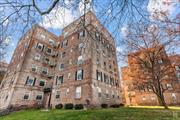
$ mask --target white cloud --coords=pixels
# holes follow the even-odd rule
[[[44,16],[43,17],[42,22],[39,24],[45,27],[46,28],[50,28],[61,29],[63,28],[72,22],[79,17],[84,14],[84,0],[83,0],[79,2],[77,10],[71,9],[72,5],[73,5],[71,0],[65,0],[65,5],[69,7],[69,9],[66,7],[60,7],[60,6],[52,10],[48,15]],[[86,9],[87,10],[91,10],[91,1],[93,0],[89,0],[89,4],[87,4]]]
[[[63,28],[70,23],[75,19],[75,15],[72,15],[75,13],[71,13],[73,12],[69,9],[61,7],[57,7],[59,8],[54,9],[50,12],[51,13],[45,16],[43,16],[43,20],[41,24],[43,26],[47,28],[51,28],[60,29],[58,28],[62,29]]]
[[[12,41],[12,37],[11,36],[7,36],[4,40],[3,43],[8,46],[14,47],[15,45],[16,44]]]
[[[173,6],[179,1],[177,0],[149,0],[149,2],[147,8],[147,9],[150,14],[150,18],[153,19],[162,19],[165,17],[161,14],[159,13],[164,13],[168,15],[168,16],[172,14],[174,10],[175,7]]]
[[[129,32],[128,27],[127,25],[126,25],[122,27],[121,30],[121,34],[124,38],[125,37],[127,36]]]
[[[4,44],[9,45],[11,42],[11,37],[9,36],[5,38],[3,42]]]
[[[83,15],[84,13],[84,6],[85,8],[84,3],[86,1],[84,0],[83,0],[79,2],[79,11],[80,15]],[[93,0],[86,0],[87,1],[89,2],[86,4],[86,12],[88,12],[88,10],[92,10],[92,5],[91,7],[92,1]]]

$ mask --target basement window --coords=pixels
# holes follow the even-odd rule
[[[29,93],[25,93],[23,97],[24,100],[28,100],[29,98]]]
[[[36,100],[42,100],[42,94],[40,94],[36,96]]]

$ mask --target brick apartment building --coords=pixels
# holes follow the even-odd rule
[[[62,35],[59,37],[49,32],[40,26],[36,25],[25,34],[19,41],[12,58],[6,75],[0,87],[0,109],[4,109],[11,105],[15,107],[22,106],[22,105],[30,107],[41,105],[44,107],[54,107],[61,102],[62,104],[69,103],[78,104],[80,103],[86,106],[99,106],[103,103],[109,104],[118,104],[121,102],[120,97],[119,75],[116,54],[116,50],[114,41],[110,34],[100,23],[92,12],[88,12],[85,16],[81,17],[63,29]],[[80,24],[84,22],[85,27]]]
[[[5,74],[7,70],[8,64],[4,62],[0,61],[0,84],[1,82],[2,81]]]
[[[148,80],[148,73],[144,67],[140,64],[136,64],[136,59],[131,58],[131,56],[129,54],[128,61],[128,66],[123,67],[121,68],[122,82],[123,94],[125,101],[126,104],[129,105],[159,105],[157,96],[153,93],[152,89],[149,88],[149,86],[143,86],[143,84],[137,88],[136,83],[138,82],[139,86],[142,81],[146,81],[147,78]],[[169,71],[173,70],[174,71],[166,75],[162,83],[163,87],[163,88],[167,89],[164,94],[166,103],[169,105],[180,105],[180,56],[177,55],[173,56],[169,56],[167,55],[165,50],[163,49],[158,61],[158,64],[162,67],[167,66],[171,66],[168,68],[168,72]],[[132,76],[134,75],[137,74],[140,76],[144,76],[144,80],[135,80],[136,78]],[[142,50],[138,52],[132,54],[136,54],[137,56],[141,55]]]

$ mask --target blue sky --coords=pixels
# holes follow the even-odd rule
[[[62,6],[58,7],[54,10],[48,15],[43,17],[39,17],[36,13],[34,16],[35,21],[33,22],[32,20],[32,24],[36,23],[37,23],[43,26],[51,32],[59,36],[61,33],[62,28],[64,27],[73,21],[73,20],[78,18],[82,13],[83,8],[83,4],[81,3],[75,7],[77,11],[73,10],[69,10],[68,8]],[[126,32],[127,29],[126,24],[133,18],[125,16],[127,15],[127,11],[123,11],[124,14],[119,14],[119,16],[118,17],[122,19],[118,19],[112,20],[110,22],[105,24],[105,26],[113,35],[117,42],[117,48],[120,52],[122,49],[120,44],[122,43],[118,42],[123,36]],[[162,4],[165,0],[145,0],[144,4],[141,4],[142,9],[144,10],[143,13],[149,19],[153,14],[154,10],[168,10],[171,14],[172,15],[178,14],[179,9],[179,6]],[[10,34],[9,38],[11,39],[9,46],[7,48],[7,52],[8,52],[6,57],[5,60],[9,63],[12,56],[14,50],[17,44],[19,39],[23,34],[22,29],[22,24],[17,22],[15,23],[17,24],[11,24],[12,27],[9,28],[9,32]],[[96,4],[94,4],[93,10],[102,23],[106,22],[106,18],[111,17],[111,14],[115,16],[119,9],[117,6],[113,6],[117,8],[113,11],[108,11],[108,7],[107,9],[104,7],[108,4],[108,0],[95,0],[98,1]],[[43,1],[42,0],[38,2],[39,8],[40,6],[42,10],[47,8],[50,3],[52,2],[47,1],[49,0]],[[109,16],[104,16],[102,17],[99,13],[103,11],[102,10],[107,10],[106,13]],[[141,17],[140,16],[137,12],[138,11],[133,10],[137,19]],[[117,24],[120,20],[122,22],[121,23],[117,30]],[[54,21],[50,24],[50,23],[47,18],[52,18],[50,19]],[[25,31],[27,31],[31,26],[30,24]],[[179,1],[177,0],[166,0],[169,1]],[[27,2],[30,0],[25,0],[22,2]],[[138,7],[139,3],[135,3]],[[66,0],[68,5],[68,0]],[[7,15],[8,13],[10,11],[7,11]]]

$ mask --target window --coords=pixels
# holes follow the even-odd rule
[[[59,69],[61,72],[64,68],[64,64],[60,64]]]
[[[98,87],[98,97],[102,97],[101,92],[101,88]]]
[[[49,44],[53,46],[54,45],[54,41],[51,39],[49,39]]]
[[[56,91],[56,99],[59,99],[60,97],[60,91]]]
[[[39,61],[41,57],[41,55],[39,54],[35,54],[34,59],[35,60]]]
[[[98,57],[96,63],[98,65],[100,65],[100,61]]]
[[[36,96],[36,100],[42,100],[42,94],[40,94]]]
[[[44,61],[47,65],[50,61],[49,58],[46,57],[44,60]]]
[[[83,63],[83,56],[80,56],[79,55],[77,64],[79,65]]]
[[[48,69],[47,68],[43,68],[42,71],[43,74],[47,75],[48,73]]]
[[[61,45],[61,48],[68,46],[68,40],[64,40]]]
[[[23,97],[24,100],[28,100],[29,98],[29,93],[25,93]]]
[[[106,95],[105,93],[106,98],[109,98],[109,92],[110,91],[106,90]]]
[[[68,95],[69,93],[69,88],[67,88],[66,91],[65,95]]]
[[[34,86],[35,84],[36,78],[32,78],[28,76],[25,84],[30,86]]]
[[[37,71],[37,66],[36,65],[32,65],[32,71],[35,72]]]
[[[145,95],[144,97],[143,95],[142,100],[145,101],[146,99]]]
[[[173,89],[172,84],[166,84],[167,89],[172,90]]]
[[[76,87],[76,91],[75,98],[81,98],[81,86],[77,86],[79,87]]]
[[[108,77],[105,73],[104,76],[104,83],[108,83]]]
[[[100,41],[100,35],[97,31],[95,34],[95,36],[96,40]]]
[[[45,40],[45,35],[43,34],[41,34],[40,37],[42,40]]]
[[[83,70],[81,69],[82,70],[78,70],[76,73],[76,79],[74,80],[82,80],[83,78]]]
[[[47,49],[47,53],[50,54],[52,53],[52,49],[48,48]]]
[[[178,71],[177,76],[179,79],[180,77],[180,73]]]
[[[40,80],[39,82],[39,86],[44,86],[45,85],[45,81],[44,80]]]
[[[157,63],[162,64],[163,62],[163,60],[161,59],[157,61],[159,62]]]
[[[66,54],[66,52],[62,52],[61,54],[60,52],[60,58],[64,58]]]
[[[180,66],[175,66],[175,68],[178,72],[180,70]]]
[[[84,45],[85,44],[81,43],[79,45],[79,51],[81,51]]]
[[[68,73],[68,79],[70,79],[71,75],[71,73]]]
[[[102,80],[102,72],[99,72],[97,69],[96,72],[97,81],[98,79],[99,81]]]
[[[83,30],[79,32],[79,38],[85,37],[85,30]]]
[[[72,59],[70,59],[69,62],[70,66],[72,63]]]
[[[41,50],[42,51],[44,47],[44,45],[40,43],[37,44],[37,49]]]
[[[106,62],[104,62],[104,69],[106,66]]]
[[[151,100],[155,100],[156,99],[155,96],[151,96]]]
[[[57,77],[56,81],[56,85],[59,85],[63,83],[64,82],[63,75],[58,77]]]

